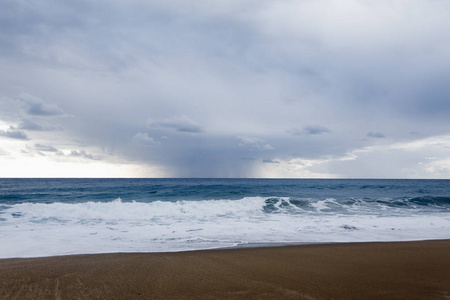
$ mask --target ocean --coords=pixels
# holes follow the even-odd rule
[[[77,254],[127,252],[165,252],[220,248],[287,244],[446,239],[450,239],[450,180],[315,179],[11,179],[0,179],[0,258],[31,257]]]

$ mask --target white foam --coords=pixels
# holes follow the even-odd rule
[[[355,205],[346,213],[331,212],[328,207],[341,205],[332,199],[312,203],[313,211],[294,206],[284,208],[280,201],[274,204],[278,212],[268,213],[263,210],[266,198],[250,197],[239,200],[220,200],[140,203],[134,202],[123,202],[119,199],[106,203],[92,202],[72,204],[60,203],[42,204],[26,203],[7,206],[0,215],[0,257],[31,257],[87,253],[176,251],[227,247],[248,243],[295,243],[381,241],[436,239],[450,238],[450,212],[410,212],[401,214],[390,211],[388,215],[385,210],[372,211],[367,207]]]

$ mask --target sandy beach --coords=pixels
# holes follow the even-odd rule
[[[281,298],[304,299],[450,299],[450,240],[435,241],[375,243],[330,244],[216,250],[170,253],[96,254],[38,258],[0,260],[0,299],[277,299]]]

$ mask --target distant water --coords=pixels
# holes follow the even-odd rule
[[[394,241],[450,238],[450,180],[416,180],[264,179],[0,179],[0,258],[15,257],[31,257],[87,253],[176,251],[230,247],[253,244],[382,241]]]

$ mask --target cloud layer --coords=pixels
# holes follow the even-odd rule
[[[29,166],[53,165],[78,163],[77,175],[89,176],[89,164],[101,164],[105,169],[105,176],[250,177],[365,177],[450,178],[450,123],[448,119],[450,112],[450,20],[450,4],[445,1],[359,1],[355,0],[311,1],[198,1],[191,3],[174,0],[167,1],[109,0],[101,4],[90,1],[18,1],[3,1],[0,5],[0,143],[2,164],[14,170],[14,163],[27,160]],[[13,174],[4,168],[0,176]],[[28,176],[25,168],[19,175]],[[413,151],[408,145],[418,145]],[[54,176],[60,176],[55,166]]]

